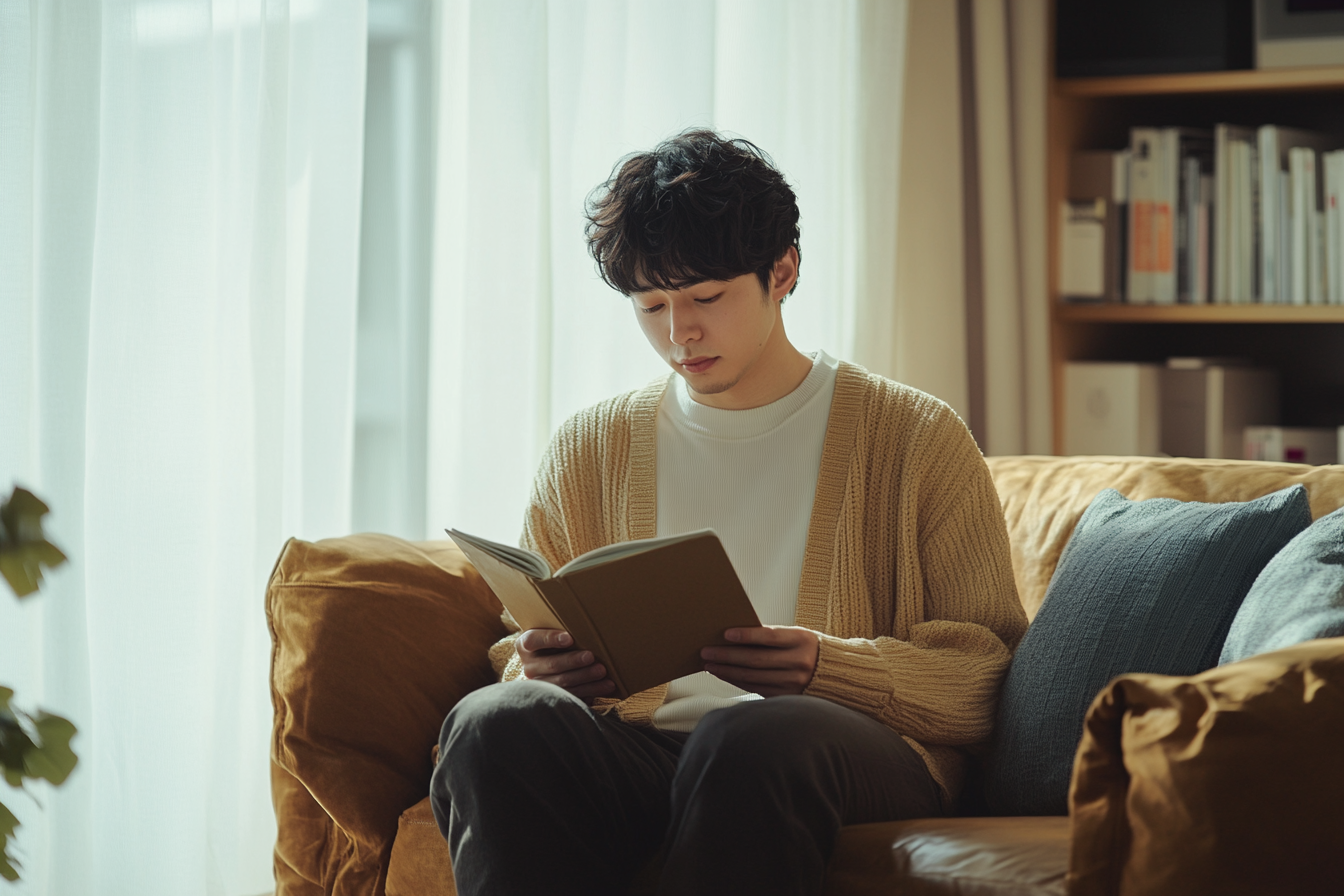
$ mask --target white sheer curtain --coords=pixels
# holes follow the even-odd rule
[[[5,0],[0,7],[0,487],[21,481],[53,506],[48,531],[72,559],[38,596],[21,605],[0,593],[0,681],[15,687],[20,705],[46,707],[77,722],[80,765],[64,788],[38,793],[42,807],[12,790],[4,799],[22,818],[16,850],[25,875],[15,894],[247,895],[270,891],[274,823],[269,801],[268,639],[261,600],[266,578],[285,537],[343,535],[350,525],[354,334],[365,39],[364,4],[342,0]]]
[[[770,153],[796,190],[802,215],[802,282],[785,307],[785,322],[795,345],[865,362],[878,348],[856,337],[866,316],[894,301],[892,281],[905,2],[865,0],[447,0],[439,7],[438,152],[434,287],[431,315],[428,533],[450,525],[514,541],[531,478],[549,434],[571,412],[667,372],[639,334],[626,301],[598,281],[582,239],[584,197],[609,174],[617,159],[691,126],[708,126],[749,139]]]

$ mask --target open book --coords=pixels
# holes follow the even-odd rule
[[[448,534],[469,559],[522,629],[547,628],[568,630],[578,648],[590,650],[606,668],[620,699],[704,668],[699,652],[704,646],[729,644],[722,636],[727,628],[760,626],[760,622],[717,535],[710,530],[669,537],[631,541],[605,546],[581,555],[554,572],[539,554],[449,529]]]

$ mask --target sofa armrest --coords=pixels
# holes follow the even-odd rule
[[[497,600],[451,541],[414,543],[383,535],[358,535],[311,543],[293,540],[285,545],[267,589],[267,615],[273,642],[271,681],[274,715],[272,744],[273,782],[278,831],[276,851],[277,896],[314,892],[381,894],[400,814],[428,794],[432,749],[446,713],[464,694],[494,681],[486,650],[505,633]]]
[[[1344,637],[1310,641],[1185,677],[1134,674],[1118,677],[1099,694],[1089,710],[1074,767],[1070,796],[1072,835],[1068,892],[1073,896],[1128,893],[1235,894],[1278,892],[1344,892],[1344,868],[1336,855],[1344,837],[1344,763],[1340,763],[1340,744],[1344,742]]]

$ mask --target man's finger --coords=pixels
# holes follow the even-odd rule
[[[756,646],[746,647],[725,647],[715,646],[703,648],[701,652],[701,659],[708,662],[761,669],[784,669],[802,666],[802,657],[793,651]]]
[[[735,644],[765,646],[777,648],[788,648],[803,643],[808,634],[806,630],[792,626],[757,626],[725,629],[725,639]]]
[[[518,643],[521,650],[534,653],[549,649],[565,649],[573,646],[573,640],[567,631],[551,629],[530,629],[521,635]]]
[[[543,678],[562,674],[570,671],[587,667],[594,663],[594,655],[588,651],[568,651],[562,653],[541,655],[533,657],[523,665],[528,672],[530,678]]]
[[[705,669],[731,685],[765,696],[802,693],[811,678],[798,670],[754,670],[736,666],[718,666],[709,663]]]

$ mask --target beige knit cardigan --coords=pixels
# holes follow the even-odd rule
[[[967,428],[945,402],[842,362],[838,371],[803,560],[795,623],[820,633],[818,667],[806,692],[864,713],[895,729],[923,756],[949,805],[961,790],[965,748],[988,740],[1000,681],[1027,622],[1016,593],[1004,516],[986,464]],[[583,410],[565,423],[554,437],[537,474],[525,521],[522,545],[543,555],[554,569],[581,553],[610,543],[656,536],[656,417],[667,379]],[[665,685],[619,700],[598,700],[595,705],[635,724],[648,724],[667,693]],[[496,671],[505,681],[522,675],[513,645],[514,634],[490,650]]]

